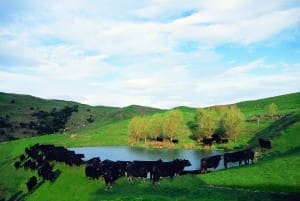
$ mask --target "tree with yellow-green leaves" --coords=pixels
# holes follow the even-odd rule
[[[240,133],[244,125],[244,116],[237,106],[230,106],[230,108],[229,108],[223,113],[221,122],[221,126],[225,129],[227,136],[234,140],[236,142],[237,137]]]
[[[139,129],[141,137],[143,138],[145,143],[147,142],[148,134],[148,122],[146,118],[147,117],[142,117],[141,116],[140,121]]]
[[[195,136],[198,142],[204,137],[209,137],[213,134],[217,127],[217,118],[216,113],[214,109],[198,109],[196,112],[195,119],[195,123],[197,126],[195,133]]]
[[[153,139],[158,139],[156,138],[163,135],[163,117],[159,114],[155,114],[153,115],[152,115],[149,121],[148,125],[148,129],[149,137],[151,137]]]
[[[137,140],[138,142],[140,138],[139,127],[139,123],[140,117],[136,116],[137,117],[133,117],[131,121],[130,120],[128,128],[129,134],[129,136],[137,142]]]
[[[184,121],[182,112],[176,109],[169,111],[165,114],[165,116],[163,122],[163,133],[168,136],[171,142],[172,142],[173,138],[176,137],[177,132],[181,130],[183,126]]]
[[[145,143],[146,142],[148,135],[148,130],[147,119],[145,117],[137,116],[130,121],[128,128],[130,137],[134,139],[135,141],[139,141],[140,139],[144,139]]]

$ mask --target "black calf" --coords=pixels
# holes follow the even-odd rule
[[[28,181],[26,184],[28,191],[28,192],[32,192],[32,191],[37,184],[37,178],[34,176],[32,176]]]

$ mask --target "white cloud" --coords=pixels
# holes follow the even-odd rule
[[[253,61],[247,64],[240,66],[238,66],[230,68],[223,73],[218,76],[219,77],[234,76],[249,72],[250,71],[259,68],[264,68],[266,66],[263,59],[260,59]]]
[[[243,66],[237,67],[233,67],[220,74],[215,76],[208,79],[202,79],[198,84],[196,91],[200,94],[205,94],[207,100],[211,100],[206,103],[207,105],[218,104],[222,104],[234,102],[277,95],[299,91],[300,81],[299,79],[300,73],[298,69],[294,68],[294,66],[300,67],[300,63],[292,65],[288,64],[283,64],[277,65],[272,67],[275,72],[267,74],[251,74],[251,70],[262,67],[266,66],[270,67],[270,64],[267,64],[261,60],[257,60],[247,64]]]
[[[241,45],[245,47],[262,42],[283,31],[299,26],[300,6],[291,1],[254,2],[250,0],[200,1],[189,0],[185,1],[176,0],[158,1],[140,1],[136,4],[126,0],[118,2],[104,1],[54,1],[48,2],[32,0],[22,11],[15,10],[12,15],[14,20],[8,23],[0,24],[0,57],[6,58],[8,62],[0,61],[1,90],[11,92],[21,92],[49,98],[64,97],[91,104],[112,105],[123,106],[131,104],[138,104],[162,107],[170,107],[181,105],[199,106],[244,98],[255,91],[257,95],[266,94],[270,90],[275,93],[299,90],[295,83],[300,84],[295,75],[299,75],[298,67],[293,70],[280,63],[280,73],[275,71],[256,75],[256,71],[268,68],[273,62],[266,62],[262,54],[251,62],[237,61],[241,65],[228,68],[221,66],[227,53],[215,51],[220,45],[229,44]],[[185,41],[191,41],[198,45],[191,53],[178,49],[178,45]],[[236,55],[231,61],[240,60]]]

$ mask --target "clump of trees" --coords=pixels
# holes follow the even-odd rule
[[[221,137],[227,137],[235,141],[240,133],[244,125],[244,115],[236,105],[232,105],[228,107],[221,110],[216,111],[215,108],[201,109],[197,110],[193,121],[188,122],[185,126],[185,124],[182,112],[176,109],[169,111],[164,114],[155,114],[150,117],[137,116],[133,118],[129,123],[128,130],[130,138],[136,142],[141,141],[147,142],[148,139],[156,139],[160,137],[164,139],[168,139],[171,143],[174,138],[178,137],[178,133],[183,133],[187,134],[187,129],[185,129],[186,125],[189,127],[193,134],[193,138],[199,142],[205,137],[209,138],[210,137],[215,134]],[[191,133],[188,131],[189,135]]]
[[[238,135],[243,127],[244,123],[244,116],[237,106],[233,105],[227,108],[223,108],[217,112],[214,108],[202,109],[198,109],[194,118],[194,122],[189,122],[189,126],[193,133],[194,138],[199,142],[205,137],[209,138],[214,134],[215,134],[221,137],[228,137],[236,141]]]
[[[58,132],[62,129],[64,129],[65,125],[69,119],[72,114],[72,112],[78,112],[78,105],[74,105],[76,106],[65,106],[65,107],[61,109],[53,108],[51,112],[44,111],[40,110],[39,111],[32,114],[35,118],[36,116],[37,120],[35,127],[38,133],[41,134],[50,134]]]
[[[175,109],[163,114],[165,115],[159,114],[155,114],[150,117],[138,116],[134,117],[130,122],[128,127],[129,135],[135,142],[142,140],[147,143],[147,139],[156,139],[159,137],[170,140],[171,141],[177,136],[179,132],[183,130],[184,124],[183,115],[181,111]]]

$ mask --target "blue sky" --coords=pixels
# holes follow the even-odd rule
[[[25,0],[1,0],[0,5],[0,91],[5,92],[28,94],[45,98],[71,100],[94,105],[125,106],[135,104],[164,108],[170,108],[181,105],[199,107],[229,103],[278,95],[300,91],[300,3],[296,0],[255,1],[249,0],[210,0],[204,1],[184,0],[148,0],[134,1],[130,0],[114,1],[55,0],[51,1]]]

